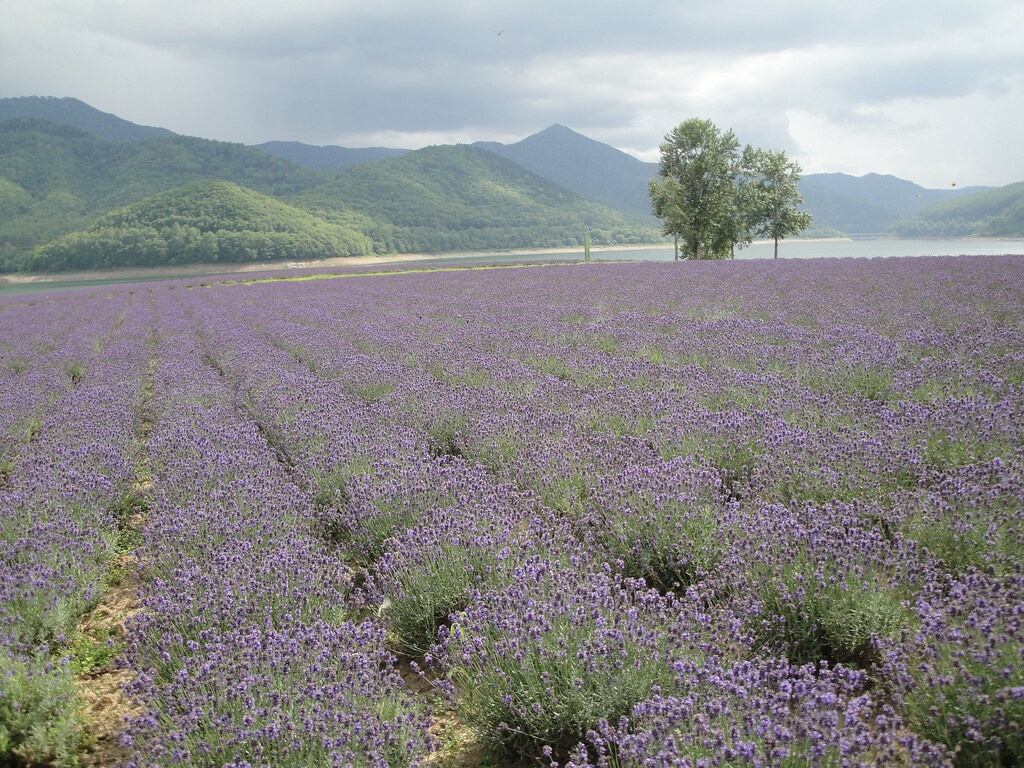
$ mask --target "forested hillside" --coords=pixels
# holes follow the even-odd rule
[[[290,259],[316,259],[372,253],[374,241],[360,232],[319,218],[274,199],[226,181],[206,181],[163,193],[106,215],[82,232],[70,233],[34,251],[29,266],[32,271],[41,271],[222,262],[245,262]]]
[[[349,148],[337,146],[315,146],[293,141],[272,141],[252,146],[254,148],[314,170],[326,173],[336,173],[356,165],[399,156],[405,154],[410,150],[374,147],[366,148]]]
[[[580,245],[588,232],[595,243],[622,243],[653,242],[659,235],[648,217],[632,216],[593,203],[484,149],[464,145],[429,147],[380,162],[356,166],[295,200],[327,211],[338,204],[381,220],[386,226],[379,233],[390,250],[439,252],[452,250],[566,246]]]
[[[133,124],[73,99],[0,99],[0,273],[27,269],[83,269],[132,264],[187,263],[199,260],[310,259],[350,253],[482,250],[580,245],[588,234],[594,244],[624,244],[661,241],[645,188],[654,166],[557,124],[517,143],[438,146],[413,151],[376,148],[311,147],[293,142],[272,142],[260,148],[175,135],[169,131]],[[903,236],[1024,236],[1024,183],[996,190],[928,189],[895,177],[879,175],[811,174],[800,182],[805,208],[815,217],[811,235],[895,232]],[[203,206],[212,202],[227,214],[211,220]],[[231,182],[226,186],[199,184],[214,181]]]
[[[921,210],[912,218],[899,222],[894,229],[895,233],[902,236],[932,236],[955,237],[973,236],[986,237],[1024,237],[1024,181],[1003,187],[975,193],[961,198],[946,200],[934,203]]]
[[[0,99],[0,123],[13,118],[39,118],[75,127],[93,136],[113,141],[136,142],[163,136],[171,136],[176,134],[165,128],[139,125],[112,114],[103,112],[75,98],[63,97],[30,96]]]
[[[617,149],[584,136],[564,126],[555,124],[514,144],[507,145],[494,142],[481,142],[476,145],[496,153],[537,174],[592,200],[616,209],[651,215],[651,206],[647,185],[656,176],[657,163],[645,163]]]
[[[41,119],[19,118],[0,123],[0,210],[6,211],[0,222],[0,267],[38,246],[68,232],[83,229],[101,215],[113,209],[180,186],[206,179],[225,179],[268,194],[291,193],[315,183],[316,173],[241,145],[168,135],[136,144],[103,140],[72,127]]]

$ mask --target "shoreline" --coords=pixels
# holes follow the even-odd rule
[[[562,255],[577,254],[583,259],[583,246],[512,249],[482,251],[459,251],[447,253],[411,253],[340,257],[319,260],[233,263],[200,263],[187,265],[143,267],[124,267],[101,270],[83,270],[53,273],[0,273],[0,286],[61,284],[118,281],[124,282],[166,280],[239,275],[250,275],[255,273],[406,264],[427,261],[494,257]],[[642,244],[591,246],[591,254],[599,254],[610,251],[629,251],[662,250],[673,247],[671,242]],[[850,242],[857,240],[856,235],[818,238],[788,238],[787,244]],[[946,241],[999,240],[1022,242],[1024,238],[909,238]],[[772,245],[773,240],[755,240],[750,247]],[[890,238],[896,240],[907,238]]]
[[[200,263],[176,266],[126,267],[98,270],[85,270],[51,273],[14,273],[0,274],[0,284],[18,284],[79,282],[124,279],[168,279],[239,274],[304,269],[374,266],[443,259],[480,258],[519,255],[523,256],[579,253],[582,259],[582,247],[561,247],[563,248],[513,249],[443,253],[412,253],[366,256],[337,257],[321,260],[230,263]],[[591,251],[662,249],[665,245],[645,244],[641,245],[591,247]]]
[[[12,273],[0,274],[0,284],[30,284],[142,279],[169,279],[241,274],[288,270],[347,267],[375,266],[444,259],[481,258],[489,257],[562,255],[576,253],[583,257],[583,250],[581,246],[546,248],[505,249],[485,251],[460,251],[448,253],[409,253],[367,256],[336,257],[328,259],[305,261],[255,262],[237,263],[199,263],[179,266],[123,267],[100,270],[85,270],[51,273]],[[650,244],[591,246],[591,252],[660,250],[673,245],[669,243]],[[806,239],[801,242],[830,242],[848,240],[844,237]],[[755,241],[755,245],[772,241]]]

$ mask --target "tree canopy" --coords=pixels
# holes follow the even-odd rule
[[[801,176],[800,165],[788,159],[783,151],[758,149],[750,152],[746,163],[749,180],[745,197],[749,222],[755,236],[774,240],[774,258],[778,258],[779,241],[787,236],[798,234],[809,227],[812,222],[811,214],[797,207],[804,202],[797,186]]]
[[[202,262],[244,262],[283,259],[311,260],[372,253],[373,241],[363,233],[337,223],[329,222],[275,199],[226,181],[206,181],[162,193],[105,215],[84,231],[70,233],[34,251],[29,266],[35,271],[142,266],[175,265]]]
[[[681,123],[667,134],[662,144],[658,175],[649,185],[653,212],[662,222],[662,232],[674,238],[677,259],[707,259],[732,258],[736,248],[749,244],[755,236],[773,238],[776,242],[776,257],[779,239],[798,233],[810,226],[811,215],[796,208],[803,202],[797,187],[801,172],[799,166],[787,158],[784,152],[757,149],[747,146],[741,151],[739,142],[732,130],[723,132],[708,120],[693,118]]]

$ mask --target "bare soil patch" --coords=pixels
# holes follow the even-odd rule
[[[425,757],[421,763],[424,768],[522,768],[523,762],[495,756],[480,741],[476,733],[458,717],[457,711],[446,698],[437,693],[431,673],[415,669],[409,657],[398,657],[396,666],[407,688],[415,694],[429,698],[431,722],[428,731],[434,744],[434,751]]]
[[[125,695],[123,686],[133,678],[131,670],[118,668],[115,657],[100,666],[77,675],[75,681],[84,705],[83,712],[87,736],[87,745],[78,758],[85,768],[106,768],[122,761],[126,755],[118,740],[125,727],[127,718],[141,714],[142,710]],[[78,628],[79,634],[89,637],[105,637],[116,643],[122,643],[126,639],[126,622],[140,611],[139,588],[135,559],[130,555],[120,555],[113,565],[121,577],[107,589],[99,605],[83,619]]]

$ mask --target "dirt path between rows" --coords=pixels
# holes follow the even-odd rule
[[[84,768],[105,768],[119,763],[126,755],[118,740],[125,727],[126,719],[141,714],[142,710],[127,697],[122,687],[132,679],[132,671],[118,667],[114,658],[103,665],[76,676],[75,682],[83,703],[83,715],[87,736],[86,750],[78,756]],[[134,555],[123,554],[114,561],[112,571],[118,574],[117,580],[109,586],[98,606],[84,618],[77,630],[83,636],[107,639],[116,644],[123,644],[127,633],[127,622],[140,611],[139,596],[139,583]]]

